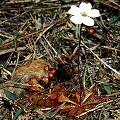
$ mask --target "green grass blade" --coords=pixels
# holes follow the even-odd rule
[[[104,88],[108,94],[112,94],[111,93],[110,85],[106,82],[107,81],[103,79],[102,81],[104,85]]]

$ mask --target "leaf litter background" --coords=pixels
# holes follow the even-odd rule
[[[96,24],[93,26],[94,34],[91,34],[87,28],[83,26],[82,33],[81,53],[82,75],[82,79],[86,84],[86,97],[83,96],[83,100],[86,102],[91,101],[92,97],[95,98],[95,96],[100,97],[96,99],[106,103],[102,104],[99,102],[98,106],[88,105],[92,103],[87,103],[86,108],[84,105],[81,107],[76,106],[77,101],[79,104],[79,82],[77,77],[77,68],[78,64],[77,60],[78,54],[77,47],[79,39],[79,35],[76,31],[75,25],[73,27],[69,20],[69,15],[65,14],[70,8],[71,5],[79,5],[81,1],[75,0],[58,1],[54,0],[44,1],[40,0],[32,1],[28,0],[24,1],[10,0],[6,1],[2,0],[0,3],[0,65],[1,69],[0,86],[0,118],[3,119],[61,119],[68,119],[72,114],[72,119],[105,120],[109,119],[114,120],[114,119],[119,120],[120,118],[120,101],[119,103],[120,97],[120,34],[120,13],[119,9],[120,5],[119,1],[115,1],[111,0],[107,1],[92,0],[88,1],[87,0],[84,2],[90,2],[95,8],[99,9],[102,16],[99,18],[95,19]],[[54,78],[52,78],[49,83],[46,78],[41,84],[46,89],[39,89],[39,87],[33,87],[32,85],[37,85],[39,84],[36,77],[31,78],[27,76],[27,84],[32,86],[26,88],[22,82],[21,78],[17,78],[17,83],[13,76],[14,76],[15,71],[19,66],[23,66],[23,69],[20,71],[24,71],[31,60],[32,59],[43,59],[53,66],[53,67],[57,72]],[[37,64],[39,68],[41,68],[37,62],[35,65],[33,64],[32,68],[36,68]],[[70,109],[61,110],[65,105]],[[79,112],[78,113],[79,118],[76,118],[77,114],[75,111],[76,108]],[[40,75],[45,71],[38,70]],[[35,80],[31,83],[30,79]],[[43,75],[49,74],[49,71]],[[83,114],[79,113],[81,110]],[[88,109],[88,113],[86,110],[83,109]],[[92,92],[89,90],[94,90]],[[35,73],[35,70],[32,71]]]

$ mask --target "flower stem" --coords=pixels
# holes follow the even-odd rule
[[[80,103],[82,103],[82,95],[83,85],[81,77],[82,71],[81,58],[81,53],[80,55],[81,48],[80,43],[81,45],[81,36],[82,28],[83,24],[81,24],[80,28],[80,32],[79,37],[80,37],[79,41],[78,54],[78,74],[80,85]]]

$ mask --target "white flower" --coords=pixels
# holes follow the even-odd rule
[[[94,19],[93,21],[92,16],[93,18],[101,16],[100,15],[100,14],[99,10],[95,9],[92,9],[92,5],[90,3],[80,2],[82,3],[78,6],[80,7],[77,7],[73,5],[72,5],[70,10],[67,12],[73,16],[69,19],[74,23],[77,24],[82,24],[82,23],[86,25],[87,26],[93,26],[94,24]]]

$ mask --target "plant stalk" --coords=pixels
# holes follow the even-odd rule
[[[80,50],[81,52],[81,45],[80,47],[81,43],[81,38],[82,40],[81,36],[82,28],[83,24],[81,24],[80,29],[79,39],[80,37],[79,41],[78,45],[79,43],[78,52],[78,74],[80,85],[80,105],[82,102],[82,97],[83,83],[81,77],[82,72],[81,59],[81,55]]]

